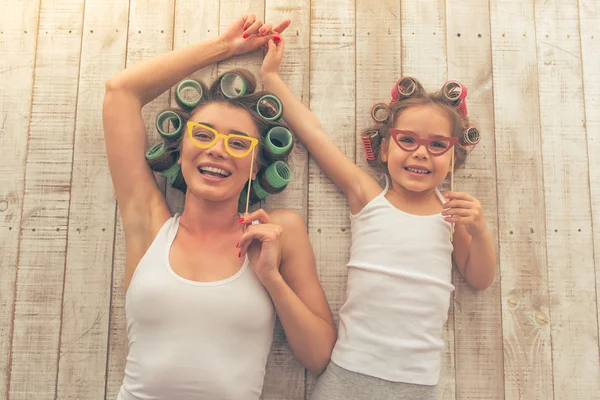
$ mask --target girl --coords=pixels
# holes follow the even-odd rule
[[[242,191],[250,177],[253,181],[263,173],[261,165],[265,131],[275,124],[257,113],[257,95],[250,95],[253,89],[243,86],[246,93],[219,78],[208,93],[208,97],[186,113],[180,111],[166,115],[176,121],[175,127],[187,129],[180,138],[169,142],[169,149],[161,155],[167,161],[172,154],[175,164],[164,171],[174,186],[186,191],[185,206],[181,215],[172,216],[145,158],[147,139],[141,112],[143,106],[193,72],[218,61],[258,49],[287,28],[289,20],[274,28],[249,14],[237,20],[219,37],[165,54],[123,71],[107,81],[103,117],[108,160],[126,236],[126,312],[129,349],[123,384],[118,395],[121,400],[156,399],[257,400],[261,394],[266,363],[271,343],[276,309],[293,353],[311,372],[320,373],[327,364],[335,339],[335,329],[329,307],[317,277],[314,258],[302,219],[289,210],[257,211],[241,218],[237,211]],[[155,156],[160,146],[146,153],[151,165],[158,168]],[[169,132],[160,133],[169,139]]]
[[[466,155],[465,146],[471,139],[463,137],[466,127],[466,105],[462,100],[457,108],[441,94],[427,94],[415,79],[410,87],[395,90],[395,100],[388,106],[373,110],[373,117],[381,122],[368,133],[382,137],[380,145],[373,139],[374,148],[367,148],[369,155],[377,154],[387,173],[383,192],[377,181],[345,157],[324,132],[317,118],[295,98],[279,77],[277,72],[283,55],[284,41],[270,42],[260,73],[266,89],[278,96],[285,106],[284,118],[322,169],[347,198],[351,212],[352,244],[348,269],[347,298],[339,313],[339,335],[328,369],[320,376],[313,393],[312,400],[359,399],[435,399],[440,370],[443,326],[447,318],[450,296],[454,288],[451,282],[452,256],[462,276],[475,288],[485,289],[492,283],[495,271],[495,257],[492,239],[478,201],[466,193],[450,192],[442,196],[437,188],[445,179],[451,167],[461,165]]]

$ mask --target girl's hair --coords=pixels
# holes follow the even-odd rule
[[[394,127],[400,115],[405,111],[413,107],[428,105],[436,107],[442,111],[449,120],[451,127],[451,136],[459,138],[459,140],[453,148],[455,159],[455,170],[464,164],[468,151],[469,143],[463,139],[468,128],[471,127],[469,119],[466,115],[462,118],[457,108],[444,94],[442,89],[438,92],[430,93],[426,92],[421,84],[415,78],[407,78],[414,82],[414,92],[408,96],[401,96],[396,100],[391,102],[385,109],[387,113],[387,118],[381,118],[382,122],[370,127],[363,131],[362,137],[364,142],[366,137],[371,137],[370,142],[368,145],[372,150],[375,161],[370,165],[384,167],[387,173],[387,164],[381,161],[381,149],[383,145],[389,145],[389,129]]]
[[[245,110],[250,116],[259,134],[259,142],[255,159],[260,165],[257,176],[263,172],[260,178],[263,186],[258,188],[252,187],[250,198],[250,204],[257,203],[269,194],[281,192],[287,184],[291,175],[289,168],[286,162],[294,143],[293,136],[285,123],[276,118],[264,118],[258,111],[259,102],[266,96],[270,98],[271,104],[277,104],[278,99],[270,93],[263,91],[255,93],[256,83],[254,75],[245,69],[234,69],[218,76],[208,89],[203,82],[195,80],[187,80],[180,83],[175,91],[176,101],[180,108],[169,108],[158,114],[156,126],[164,140],[150,148],[146,154],[147,162],[153,170],[164,173],[172,186],[184,192],[188,189],[181,171],[176,164],[181,151],[183,138],[186,133],[186,123],[197,111],[210,104],[219,103]],[[245,93],[239,93],[239,87],[234,97],[225,95],[223,91],[222,78],[234,75],[244,81],[243,85]],[[197,91],[200,98],[193,103],[186,103],[178,91],[185,84],[192,87]],[[282,141],[269,135],[270,141],[266,141],[267,134],[275,127],[285,128],[284,132],[290,132]],[[171,123],[176,133],[169,137],[170,133],[161,132],[161,125],[165,123]],[[271,166],[277,168],[270,168],[269,177],[275,177],[277,184],[272,188],[268,179],[264,177],[264,169]],[[268,117],[273,117],[276,110],[269,109],[269,103],[265,103],[267,110],[272,113]],[[245,188],[240,197],[240,202],[245,200]],[[277,147],[281,151],[272,152],[273,146]],[[153,152],[160,153],[159,157],[152,156]],[[161,119],[161,114],[170,116]],[[282,112],[282,106],[279,101],[280,108]]]

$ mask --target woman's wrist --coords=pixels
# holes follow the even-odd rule
[[[261,73],[260,76],[261,80],[263,83],[265,87],[265,89],[269,90],[269,85],[276,83],[280,78],[278,72],[269,72],[265,73]]]
[[[270,293],[283,285],[287,285],[286,284],[281,274],[280,274],[278,270],[272,272],[267,275],[258,277],[261,282],[266,289]]]
[[[233,56],[232,49],[232,44],[226,41],[226,40],[219,36],[220,37],[211,38],[193,45],[197,48],[195,60],[195,70],[199,70],[205,67],[227,59]]]

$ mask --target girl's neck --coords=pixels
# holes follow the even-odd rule
[[[184,209],[180,218],[180,223],[188,232],[194,236],[202,236],[227,233],[241,228],[239,223],[238,204],[237,199],[221,201],[211,201],[197,197],[187,191]]]
[[[442,203],[437,195],[435,187],[430,189],[418,192],[409,190],[402,186],[392,181],[387,197],[390,202],[403,211],[418,215],[426,215],[435,214],[440,211]]]

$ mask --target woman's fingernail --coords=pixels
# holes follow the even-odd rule
[[[240,218],[239,217],[238,222],[242,223],[240,222],[244,222],[244,218]]]
[[[249,28],[247,26],[242,29],[245,31]]]
[[[239,248],[239,241],[236,245],[236,248]]]
[[[278,36],[275,36],[274,39],[275,42],[278,42],[282,39]]]
[[[238,258],[241,258],[241,251],[239,251],[238,256]]]
[[[244,39],[248,38],[248,36],[249,36],[246,32],[243,36]]]

